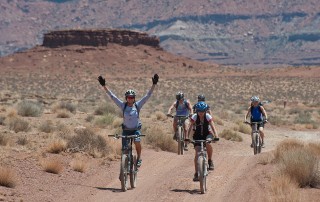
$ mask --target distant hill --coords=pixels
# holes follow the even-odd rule
[[[207,61],[222,64],[248,66],[309,65],[320,65],[320,5],[318,0],[274,0],[266,1],[234,0],[230,1],[218,0],[186,0],[180,1],[170,0],[164,1],[156,0],[152,1],[142,0],[110,0],[106,1],[88,0],[7,0],[0,3],[0,55],[2,56],[33,47],[38,44],[42,44],[43,34],[51,30],[72,29],[89,29],[122,28],[145,31],[160,38],[160,46],[170,52],[202,61]]]

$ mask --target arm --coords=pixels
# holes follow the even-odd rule
[[[267,114],[264,108],[265,107],[260,106],[260,108],[262,112],[262,113],[266,120],[268,119]]]
[[[189,127],[187,135],[187,139],[189,139],[191,131],[192,131],[195,123],[193,120],[191,120],[189,126]]]
[[[245,116],[244,121],[246,122],[248,117],[251,112],[251,107],[249,107],[246,115]]]
[[[211,122],[210,120],[209,124],[213,132],[214,137],[219,138],[219,136],[212,120]]]
[[[124,103],[119,99],[110,91],[106,85],[105,78],[104,79],[101,75],[100,77],[99,75],[98,80],[100,84],[104,89],[106,92],[106,94],[108,94],[118,107],[122,109],[124,107]]]
[[[170,107],[168,110],[168,113],[166,114],[171,114],[172,113],[172,109],[177,106],[175,106],[176,104],[176,102],[174,102]]]
[[[145,104],[152,94],[156,85],[154,84],[153,84],[150,89],[145,96],[138,101],[136,103],[139,108],[140,110],[144,104]]]
[[[191,108],[191,104],[189,100],[187,100],[188,105],[188,109],[191,115],[192,113],[193,115],[193,109]]]

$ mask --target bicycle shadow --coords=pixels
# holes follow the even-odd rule
[[[96,189],[109,191],[116,192],[123,192],[122,189],[117,188],[113,188],[101,187],[95,187]]]
[[[191,190],[181,189],[172,189],[171,191],[175,192],[179,192],[180,193],[185,192],[191,194],[198,194],[201,192],[199,190],[195,189]]]

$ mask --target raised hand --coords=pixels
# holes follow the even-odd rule
[[[159,78],[158,74],[154,74],[154,77],[153,75],[152,80],[153,84],[157,84],[157,83],[159,79]]]
[[[100,75],[98,78],[98,80],[101,86],[105,86],[106,80],[105,82],[105,78],[104,78]]]

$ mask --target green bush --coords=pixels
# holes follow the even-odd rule
[[[19,115],[26,117],[37,117],[41,115],[42,111],[42,107],[40,103],[33,102],[33,101],[24,100],[17,104],[17,111]]]
[[[311,118],[311,113],[309,112],[300,112],[296,118],[295,119],[294,123],[303,124],[312,124],[313,122]]]

